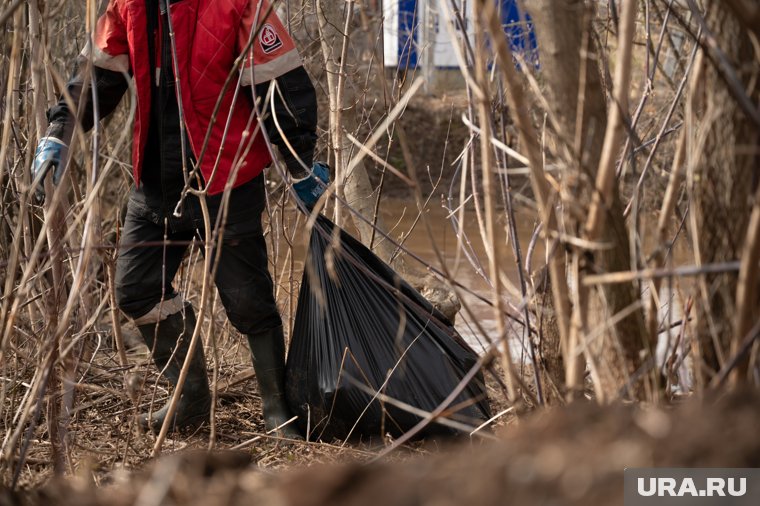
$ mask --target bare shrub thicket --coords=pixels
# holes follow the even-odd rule
[[[273,3],[296,37],[321,96],[320,154],[333,165],[335,184],[325,211],[353,230],[447,313],[452,314],[484,343],[484,364],[492,374],[497,424],[525,409],[590,396],[605,404],[623,399],[658,402],[683,394],[758,382],[758,256],[760,252],[760,204],[757,181],[760,127],[759,55],[760,13],[753,0],[642,0],[620,1],[544,0],[524,2],[534,21],[540,56],[538,68],[508,46],[496,1],[478,0],[431,2],[439,28],[457,38],[461,90],[445,90],[448,99],[424,96],[420,71],[388,72],[383,63],[381,1],[283,0]],[[170,395],[115,306],[112,281],[120,219],[131,182],[129,136],[135,99],[128,97],[117,112],[90,133],[75,133],[65,180],[43,207],[32,199],[30,170],[35,144],[46,127],[45,111],[56,99],[104,1],[5,0],[0,3],[0,80],[2,128],[0,151],[0,428],[0,472],[3,482],[38,481],[51,472],[73,472],[85,463],[107,473],[118,465],[134,465],[168,447],[247,448],[267,438],[258,419],[246,349],[227,322],[208,277],[214,266],[201,254],[212,242],[194,244],[175,282],[200,311],[194,341],[207,348],[217,411],[209,432],[177,440],[140,434],[134,425],[135,412]],[[292,320],[303,256],[304,218],[293,211],[281,168],[271,169],[266,224],[278,299],[286,323]],[[414,108],[437,101],[447,124],[436,160],[418,156],[428,139],[411,118]],[[404,243],[412,230],[400,231],[384,211],[388,196],[405,199],[411,225],[432,244],[433,254],[423,259]],[[442,207],[456,246],[443,253],[428,210]],[[471,10],[474,38],[462,39],[463,9]],[[483,280],[485,289],[476,290],[461,281],[465,269]],[[528,237],[518,231],[525,223],[535,227]],[[389,443],[386,453],[404,442]]]

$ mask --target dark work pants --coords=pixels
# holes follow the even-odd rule
[[[193,238],[204,239],[204,226],[199,203],[195,197],[188,197],[181,218],[171,217],[167,209],[160,210],[148,204],[142,191],[136,190],[131,194],[121,237],[116,268],[116,297],[120,309],[131,318],[136,319],[146,314],[162,300],[168,300],[177,295],[171,283]],[[261,216],[265,201],[263,175],[232,191],[221,245],[216,245],[213,250],[212,269],[218,255],[218,266],[214,280],[229,320],[242,334],[253,334],[281,326],[281,321],[274,299],[272,278],[269,273],[266,246],[261,224]],[[222,196],[209,197],[209,209],[213,231]]]

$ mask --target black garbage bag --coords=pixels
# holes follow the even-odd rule
[[[449,321],[389,267],[358,241],[320,215],[312,231],[286,368],[286,390],[288,402],[303,432],[309,431],[311,439],[382,438],[386,433],[398,437],[423,419],[391,401],[395,400],[426,412],[433,411],[451,393],[477,361],[477,355],[464,341]],[[476,426],[491,417],[482,374],[478,373],[450,406],[446,417],[470,426]],[[419,436],[457,433],[456,429],[432,422]]]

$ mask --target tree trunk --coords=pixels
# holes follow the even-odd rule
[[[545,400],[550,404],[562,403],[565,396],[568,383],[566,376],[566,369],[565,362],[562,352],[562,340],[553,299],[550,272],[546,265],[531,273],[532,283],[535,289],[530,309],[535,317],[535,322],[538,332],[538,338],[535,345],[538,352],[541,371],[541,381],[544,388]],[[582,376],[576,379],[576,394],[581,391]],[[575,394],[571,393],[570,398]]]
[[[565,217],[566,233],[579,236],[589,210],[587,203],[591,202],[607,124],[607,108],[598,65],[597,51],[591,33],[591,24],[594,14],[582,0],[536,0],[528,4],[535,24],[546,96],[554,122],[553,150],[560,158],[563,166],[561,186],[563,212]],[[646,332],[642,310],[636,309],[616,323],[612,323],[612,318],[636,304],[639,298],[638,286],[632,283],[608,285],[590,292],[588,319],[580,326],[588,332],[579,338],[586,339],[600,329],[602,334],[586,343],[586,354],[596,381],[597,395],[603,399],[613,400],[618,397],[633,373],[642,364],[640,350],[645,347]],[[631,269],[629,241],[617,184],[613,186],[608,195],[602,195],[604,215],[598,241],[611,246],[600,251],[575,252],[579,257],[579,273],[625,271]]]
[[[702,58],[702,80],[692,99],[693,109],[688,119],[693,122],[687,147],[688,182],[692,195],[691,235],[698,264],[734,261],[740,258],[747,233],[753,194],[758,178],[760,131],[736,102],[714,62],[715,52],[711,51],[712,57]],[[740,315],[737,310],[737,273],[704,275],[699,281],[694,332],[701,372],[696,376],[706,382],[730,360],[731,338],[742,340],[746,336],[734,334],[734,325]],[[750,38],[737,17],[722,1],[712,1],[707,4],[706,25],[741,82],[741,88],[756,106],[760,93],[757,83],[757,61]],[[760,312],[756,300],[753,307],[746,308],[741,314],[752,314],[751,328]],[[746,322],[735,329],[749,330]]]

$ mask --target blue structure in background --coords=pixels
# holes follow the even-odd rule
[[[417,0],[399,0],[398,14],[399,18],[398,23],[398,68],[416,68],[418,62],[419,32],[419,19],[417,13]]]
[[[536,40],[532,22],[527,13],[521,14],[517,0],[501,0],[502,12],[502,22],[513,52],[522,54],[526,61],[538,65],[538,54]],[[419,27],[420,19],[417,6],[419,0],[398,0],[398,69],[412,69],[417,67],[418,61],[419,35]],[[523,28],[527,25],[527,31]]]
[[[538,55],[536,39],[532,21],[526,11],[521,14],[517,0],[502,0],[502,24],[509,41],[512,52],[522,54],[526,62],[538,66]],[[527,30],[523,29],[527,26]]]

